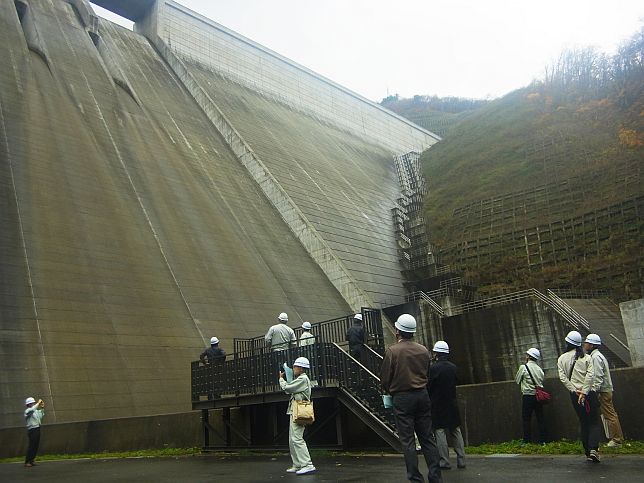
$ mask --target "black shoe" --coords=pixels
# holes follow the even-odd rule
[[[465,469],[466,467],[466,465],[465,464],[464,464],[457,465],[457,468],[460,469]]]
[[[440,469],[443,470],[451,470],[451,466],[447,465],[449,466],[440,466]]]

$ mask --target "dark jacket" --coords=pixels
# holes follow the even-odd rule
[[[354,323],[347,331],[345,339],[349,342],[350,351],[354,352],[355,351],[360,352],[362,348],[362,345],[366,342],[365,337],[365,331],[364,327],[360,324]]]
[[[431,401],[432,417],[433,427],[437,429],[448,429],[452,430],[461,425],[460,416],[456,399],[457,369],[456,365],[449,361],[446,356],[439,356],[439,359],[430,366],[429,377],[428,390]]]
[[[206,358],[208,363],[221,363],[225,361],[226,355],[224,350],[217,346],[211,346],[211,347],[202,352],[200,356],[200,360],[204,363],[204,358]]]

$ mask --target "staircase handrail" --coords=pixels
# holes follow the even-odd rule
[[[551,297],[545,295],[537,289],[531,288],[488,298],[469,302],[463,304],[452,306],[450,310],[451,315],[457,315],[494,306],[502,305],[530,298],[539,300],[551,308],[577,330],[582,327],[590,331],[588,322],[583,317],[562,301],[560,303]]]
[[[408,302],[412,301],[421,300],[425,302],[437,313],[442,317],[446,314],[445,313],[443,307],[434,300],[423,291],[417,291],[410,294],[405,297]]]
[[[610,294],[608,290],[602,289],[561,289],[556,288],[552,289],[547,289],[548,294],[553,293],[557,296],[561,298],[574,298],[581,299],[604,298],[609,298]]]
[[[552,290],[548,289],[547,294],[550,299],[552,299],[553,303],[559,307],[568,314],[575,320],[577,324],[585,329],[590,332],[590,325],[586,319],[582,316],[573,308],[563,300],[555,293]]]

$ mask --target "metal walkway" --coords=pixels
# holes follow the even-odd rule
[[[279,388],[277,372],[285,361],[290,367],[297,357],[304,356],[311,360],[311,369],[307,372],[314,385],[312,396],[313,400],[332,399],[360,420],[396,451],[400,449],[392,411],[383,408],[379,374],[384,344],[380,311],[363,307],[363,319],[368,338],[360,361],[351,356],[343,348],[345,334],[352,321],[352,315],[314,324],[311,332],[315,337],[315,343],[301,347],[292,346],[280,351],[273,351],[264,344],[263,336],[250,339],[235,339],[235,353],[222,363],[202,365],[199,361],[192,362],[191,385],[193,409],[202,411],[202,420],[204,428],[204,448],[212,447],[209,442],[211,432],[216,431],[209,421],[209,410],[222,408],[226,434],[223,438],[227,447],[231,445],[232,431],[249,447],[274,444],[279,434],[270,441],[239,431],[230,421],[230,408],[253,407],[255,412],[248,411],[247,420],[257,419],[257,412],[261,407],[287,401],[290,397]],[[342,422],[338,410],[319,419],[316,406],[316,423],[311,427],[314,432],[316,425],[325,425],[335,418],[339,446],[342,442]]]

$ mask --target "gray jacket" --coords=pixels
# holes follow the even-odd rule
[[[292,408],[293,400],[311,400],[311,382],[306,373],[303,373],[289,383],[282,378],[279,378],[279,382],[280,386],[286,393],[291,395],[286,415],[287,414],[292,414]]]

